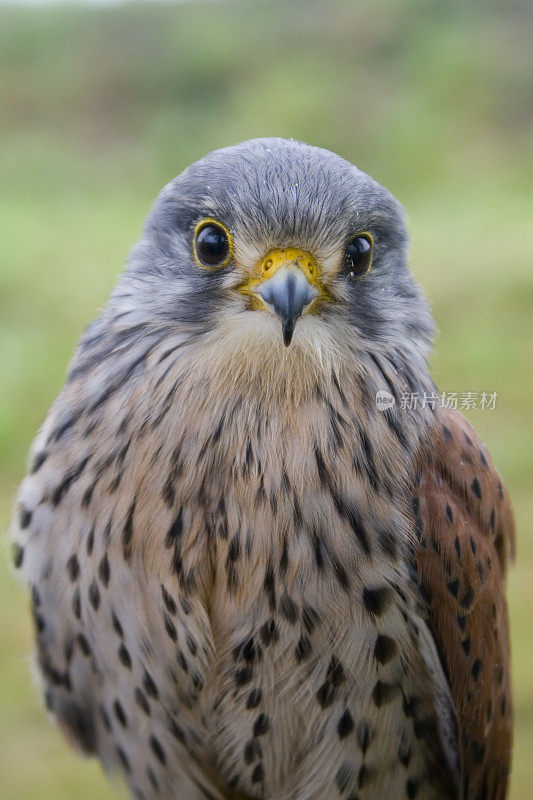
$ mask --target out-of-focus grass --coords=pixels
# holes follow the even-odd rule
[[[527,524],[532,517],[533,385],[531,341],[533,219],[531,138],[533,75],[528,54],[533,14],[530,4],[441,2],[294,2],[290,6],[274,1],[171,5],[139,4],[94,10],[66,5],[44,9],[0,8],[0,102],[3,110],[0,137],[0,347],[2,370],[0,405],[0,521],[7,526],[10,504],[23,472],[27,446],[61,383],[77,335],[105,300],[157,190],[186,164],[213,148],[258,135],[294,136],[338,151],[386,184],[407,206],[411,219],[413,269],[430,297],[440,332],[431,366],[439,388],[448,391],[498,391],[496,410],[465,412],[490,447],[514,499],[518,522],[518,561],[510,582],[517,725],[512,800],[528,798],[533,780],[533,648],[529,631],[533,592],[533,540]],[[96,764],[75,758],[45,717],[30,679],[31,630],[25,595],[9,574],[7,559],[0,559],[0,796],[6,800],[117,798],[121,791],[108,785]]]

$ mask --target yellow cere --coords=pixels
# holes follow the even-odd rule
[[[251,295],[254,302],[257,301],[258,307],[264,308],[265,306],[261,298],[255,294],[255,288],[262,283],[272,277],[284,266],[291,264],[298,266],[302,271],[311,285],[318,289],[319,293],[317,299],[328,299],[329,295],[320,280],[320,270],[315,258],[311,253],[297,248],[290,247],[283,249],[275,249],[268,252],[258,263],[254,273],[248,280],[238,287],[240,292],[246,295]]]

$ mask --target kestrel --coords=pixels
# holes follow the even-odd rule
[[[261,799],[266,800],[503,800],[507,791],[512,731],[508,630],[504,580],[513,551],[513,517],[502,482],[481,440],[459,413],[434,402],[403,404],[405,394],[430,397],[437,393],[426,364],[434,327],[426,303],[407,266],[408,238],[401,206],[384,188],[336,154],[293,141],[261,139],[213,152],[170,182],[155,201],[143,234],[104,311],[83,334],[64,385],[36,439],[16,508],[14,561],[31,589],[39,665],[48,707],[71,742],[83,752],[97,755],[107,771],[120,770],[137,800]]]

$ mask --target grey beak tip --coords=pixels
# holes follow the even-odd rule
[[[274,311],[281,319],[284,345],[288,347],[291,343],[296,323],[307,305],[309,305],[318,293],[299,269],[295,267],[281,270],[264,284],[258,291],[261,297],[272,307]]]

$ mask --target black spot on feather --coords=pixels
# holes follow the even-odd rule
[[[110,567],[108,557],[105,552],[98,566],[98,573],[101,581],[105,588],[108,586],[110,578]]]
[[[52,494],[51,500],[53,505],[56,506],[60,503],[62,498],[71,486],[81,475],[90,459],[92,454],[89,454],[77,465],[68,471],[61,482],[56,488]]]
[[[308,658],[312,651],[311,643],[308,636],[302,635],[299,640],[296,647],[295,653],[297,661],[300,662]]]
[[[340,794],[344,793],[350,784],[353,779],[354,773],[354,769],[352,765],[348,762],[343,762],[338,770],[335,778],[337,787]]]
[[[126,728],[128,723],[127,717],[121,704],[118,699],[113,702],[113,710],[116,717],[122,727]]]
[[[265,734],[268,730],[270,726],[270,722],[268,716],[262,712],[255,720],[253,730],[254,736],[261,736]]]
[[[154,699],[158,699],[159,693],[156,685],[152,677],[148,671],[144,671],[143,686],[147,694]]]
[[[91,529],[87,538],[87,554],[88,556],[92,555],[94,544],[94,528],[91,528]]]
[[[12,561],[13,565],[16,569],[20,569],[23,563],[24,557],[24,547],[18,543],[14,543],[12,547]]]
[[[275,611],[276,603],[275,584],[274,571],[271,563],[269,563],[266,568],[264,582],[264,588],[268,598],[269,604],[271,611]]]
[[[481,670],[482,664],[481,659],[477,658],[474,662],[471,669],[471,674],[475,682],[476,681],[477,681],[479,677]]]
[[[163,585],[161,585],[162,595],[164,604],[167,610],[174,616],[177,612],[177,607],[175,602],[171,595],[168,592]]]
[[[341,740],[348,736],[352,732],[354,728],[354,722],[352,717],[348,709],[346,709],[339,720],[337,726],[337,731],[338,735]]]
[[[380,681],[376,682],[372,695],[375,705],[379,708],[393,701],[401,692],[399,684],[395,683],[391,683]]]
[[[338,511],[348,522],[351,528],[363,550],[366,555],[370,555],[371,550],[369,540],[363,524],[361,516],[354,502],[347,501],[340,497],[334,496],[335,505]]]
[[[25,529],[30,525],[32,518],[32,511],[27,509],[22,505],[19,510],[19,525],[21,529]]]
[[[122,642],[118,652],[119,659],[123,666],[130,670],[132,665],[131,657],[128,650]]]
[[[99,607],[100,603],[100,591],[97,584],[94,579],[90,584],[88,593],[89,601],[94,610],[97,611]]]
[[[284,617],[292,624],[296,623],[298,616],[298,609],[295,603],[290,596],[285,592],[280,599],[280,610]]]
[[[118,618],[114,612],[112,612],[112,625],[115,632],[120,638],[123,638],[123,630],[120,622]]]
[[[148,716],[150,716],[150,705],[143,690],[139,686],[135,686],[135,700],[137,704],[144,712]]]
[[[336,693],[335,688],[330,681],[326,680],[319,688],[316,695],[317,699],[319,703],[322,708],[327,708],[332,704],[336,697]]]
[[[381,665],[388,663],[396,655],[397,649],[395,641],[391,637],[381,634],[377,637],[374,649],[374,657]]]
[[[133,523],[137,499],[136,495],[129,508],[125,524],[123,529],[122,536],[123,554],[126,561],[130,560],[132,555],[131,546],[131,542],[133,535]]]
[[[176,628],[172,621],[167,614],[164,614],[164,623],[166,631],[169,636],[174,643],[177,639],[177,633]]]
[[[251,690],[247,698],[246,705],[246,709],[251,709],[255,708],[260,704],[262,697],[262,691],[259,687]]]
[[[326,682],[330,683],[333,687],[337,687],[345,681],[345,674],[343,666],[337,657],[333,654],[328,665],[326,676]]]
[[[31,469],[31,474],[35,474],[40,468],[44,463],[48,457],[48,453],[46,451],[42,451],[36,455],[33,463]]]
[[[359,747],[364,755],[367,751],[372,737],[368,723],[364,720],[361,720],[358,725],[357,730],[357,742]]]
[[[166,756],[162,746],[159,741],[153,734],[150,738],[150,746],[154,754],[159,762],[164,765],[166,764]]]
[[[391,603],[393,595],[391,587],[383,586],[382,587],[372,588],[365,588],[363,591],[363,601],[366,609],[371,615],[380,616],[387,610]]]
[[[167,533],[165,540],[165,547],[169,548],[176,545],[182,534],[183,530],[183,512],[182,508],[180,508],[176,517],[172,523]]]

